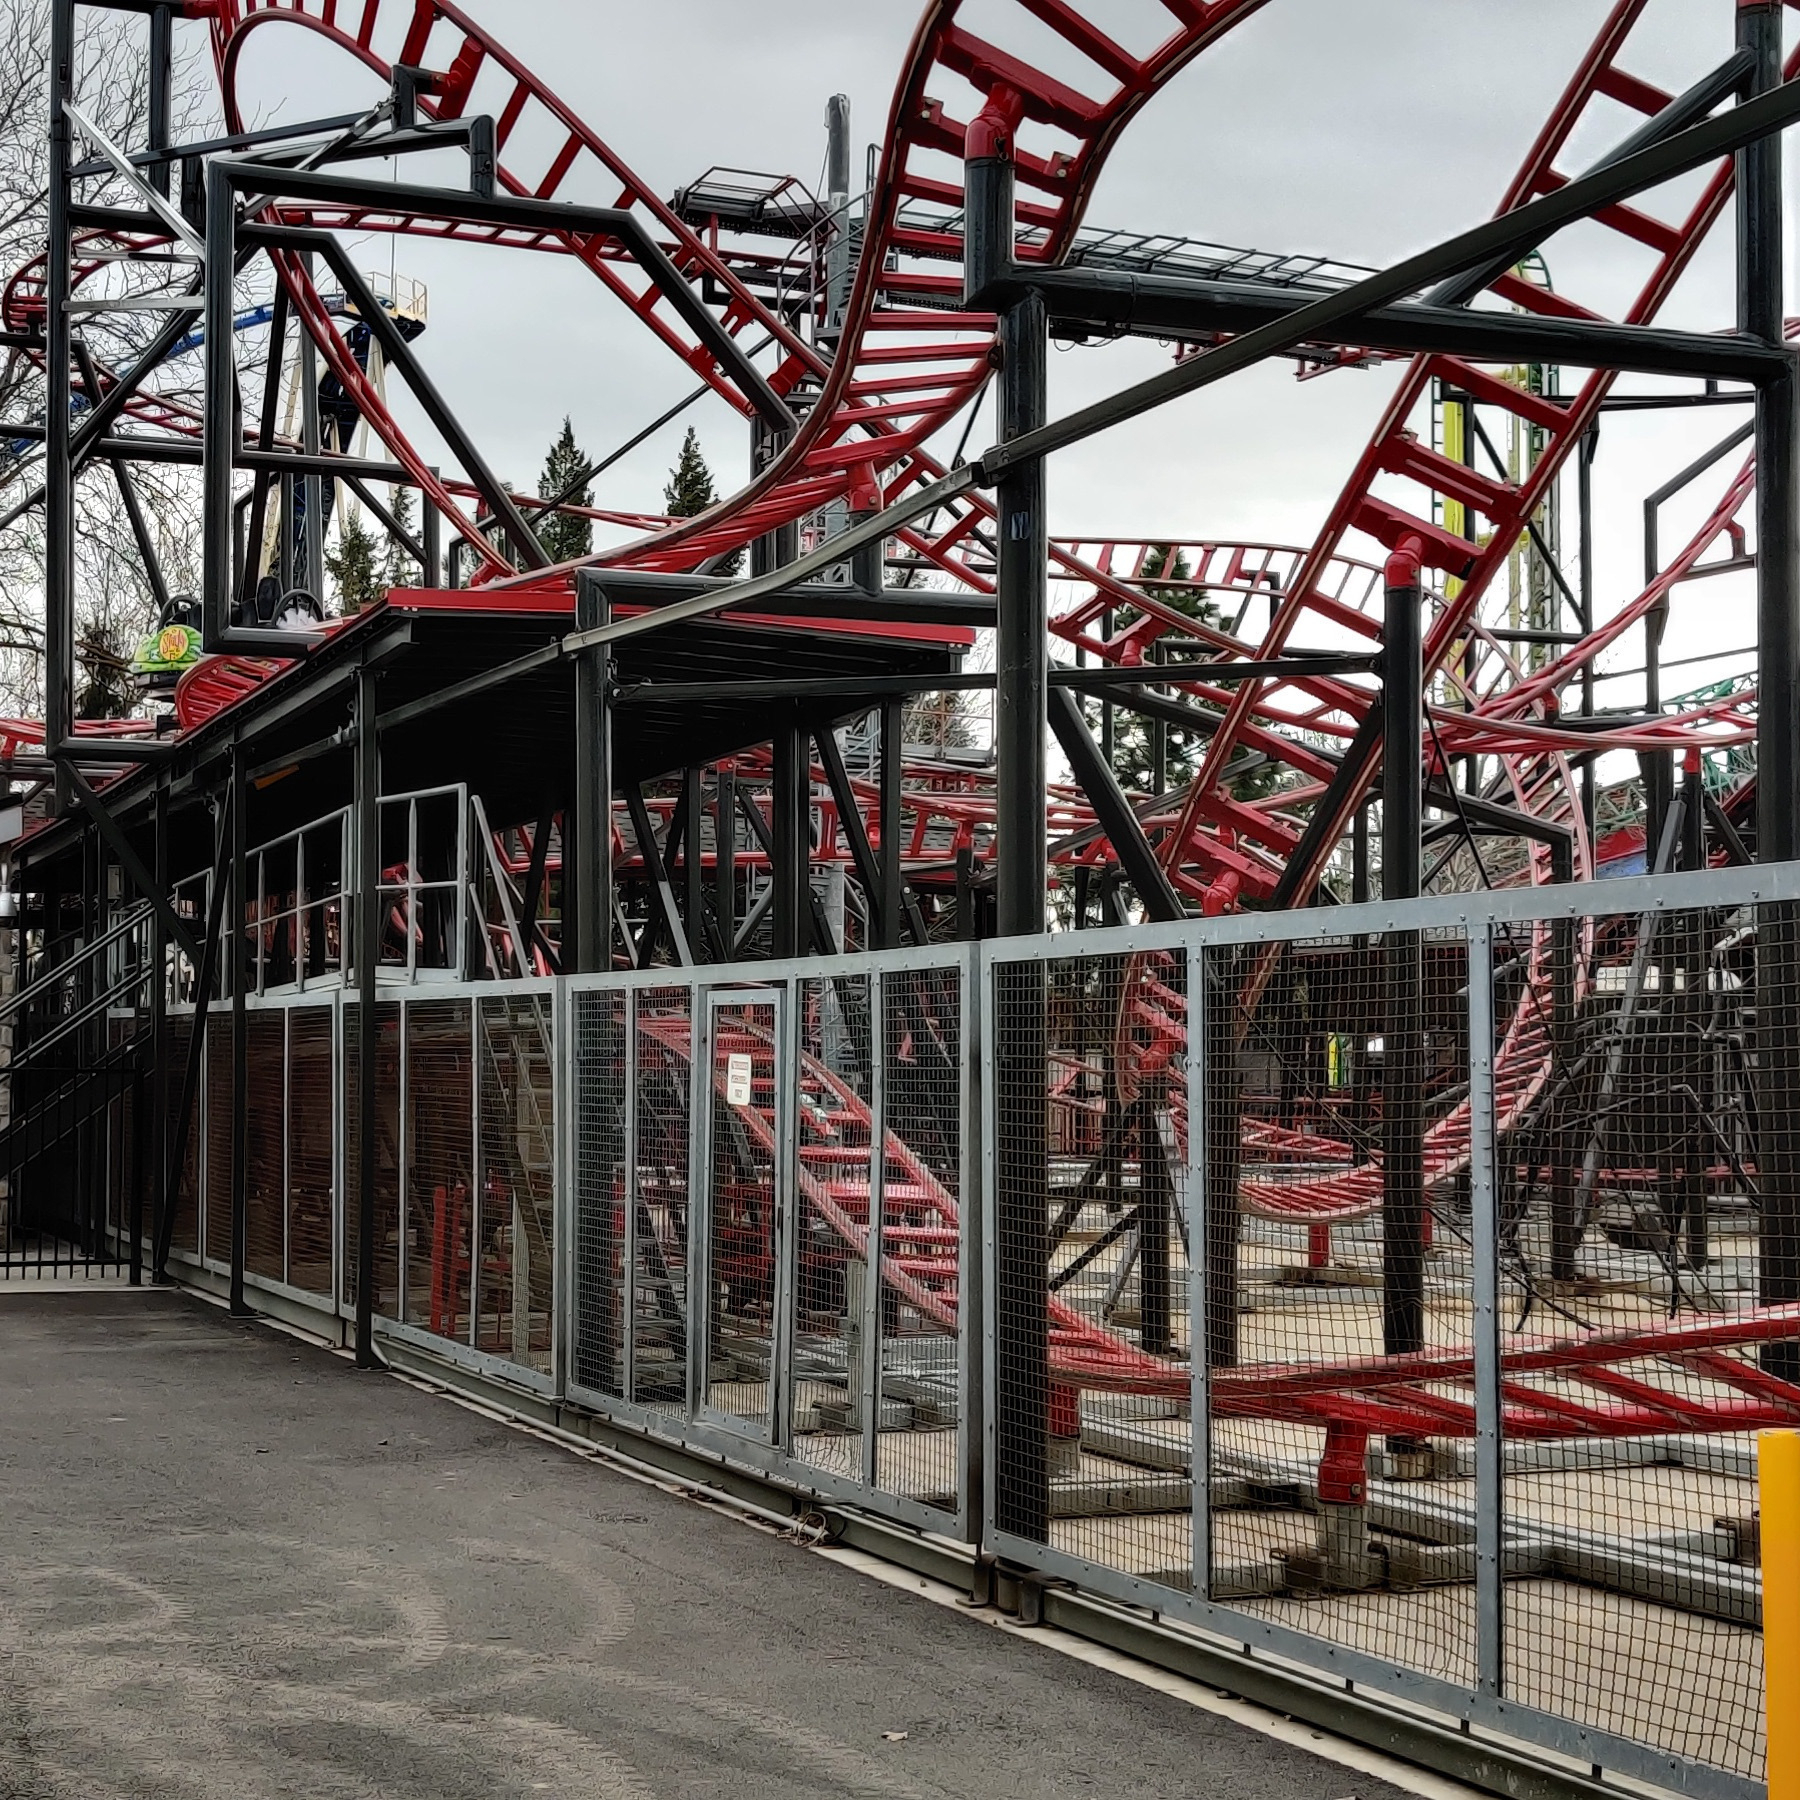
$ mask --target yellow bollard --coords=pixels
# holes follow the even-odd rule
[[[1800,1430],[1767,1430],[1759,1433],[1759,1482],[1768,1800],[1800,1800]]]

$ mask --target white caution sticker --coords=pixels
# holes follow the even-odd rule
[[[746,1053],[733,1053],[728,1056],[727,1067],[727,1100],[730,1105],[739,1107],[748,1106],[752,1099],[752,1057]]]

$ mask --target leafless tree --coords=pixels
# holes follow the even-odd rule
[[[0,285],[16,303],[32,297],[45,247],[48,185],[47,90],[50,28],[48,0],[0,0]],[[125,696],[116,672],[150,622],[154,599],[113,468],[97,459],[84,467],[76,482],[76,639],[89,711]],[[41,505],[30,505],[0,530],[0,713],[37,714],[43,705],[43,523]],[[128,150],[141,148],[147,112],[148,57],[143,19],[88,12],[78,44],[74,87],[83,110],[113,142]],[[42,484],[42,459],[33,440],[4,433],[5,421],[36,427],[46,415],[42,362],[29,351],[10,350],[0,364],[0,520],[17,510]],[[198,485],[189,471],[170,465],[136,464],[131,474],[170,589],[193,586],[198,528]],[[153,312],[84,314],[80,337],[101,372],[127,368],[163,318]],[[180,264],[107,265],[94,276],[92,291],[135,292],[180,283],[189,272]],[[181,131],[206,124],[211,103],[202,70],[191,56],[177,69],[175,115]],[[128,189],[110,177],[84,183],[83,198],[128,205]],[[157,377],[157,392],[176,399],[198,370],[173,365]]]

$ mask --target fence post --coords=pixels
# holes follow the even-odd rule
[[[1215,1047],[1214,1014],[1219,1008],[1207,980],[1214,952],[1196,944],[1187,953],[1187,1162],[1181,1191],[1185,1195],[1190,1359],[1190,1466],[1191,1580],[1194,1591],[1203,1599],[1211,1599],[1210,1416],[1211,1374],[1217,1330],[1213,1314],[1219,1298],[1213,1293],[1214,1239],[1213,1197],[1209,1189],[1209,1165],[1214,1133],[1213,1104],[1219,1088],[1211,1063]],[[1238,1123],[1234,1112],[1228,1120],[1235,1152]],[[1235,1280],[1229,1294],[1235,1335]],[[1236,1157],[1229,1159],[1235,1204]],[[1236,1231],[1232,1230],[1230,1255],[1236,1257]],[[1224,1042],[1225,1055],[1230,1056],[1229,1037]]]
[[[1504,1534],[1503,1423],[1498,1301],[1499,1212],[1496,1185],[1494,1115],[1493,925],[1484,921],[1469,928],[1467,958],[1468,986],[1471,1229],[1473,1268],[1471,1332],[1475,1377],[1476,1435],[1476,1682],[1482,1694],[1500,1696],[1504,1681]]]
[[[1800,1431],[1767,1429],[1759,1434],[1759,1491],[1761,1528],[1762,1598],[1767,1738],[1766,1773],[1769,1800],[1795,1800],[1800,1794]]]

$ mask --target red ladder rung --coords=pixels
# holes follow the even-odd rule
[[[496,122],[496,150],[504,149],[527,103],[532,96],[532,91],[526,82],[520,80]]]
[[[1670,104],[1673,97],[1650,83],[1632,75],[1614,65],[1610,65],[1601,71],[1595,82],[1595,90],[1647,116],[1654,116]]]
[[[1142,77],[1142,67],[1119,45],[1080,15],[1064,0],[1020,0],[1026,10],[1041,20],[1090,60],[1128,88],[1136,88]]]
[[[1516,509],[1516,495],[1511,488],[1407,436],[1397,436],[1384,447],[1379,465],[1389,473],[1416,480],[1435,492],[1471,506],[1492,522],[1508,518]]]
[[[583,140],[579,133],[571,132],[536,190],[536,198],[549,199],[556,191],[584,146]]]
[[[1561,431],[1568,423],[1567,411],[1556,403],[1517,387],[1482,369],[1457,359],[1444,357],[1436,360],[1440,377],[1473,396],[1476,400],[1501,407],[1532,423],[1554,432]]]

